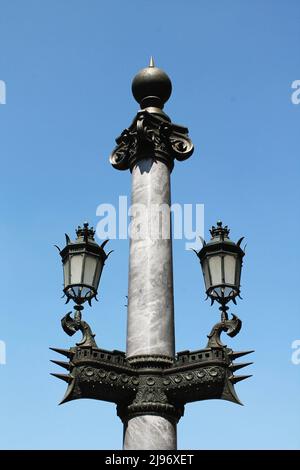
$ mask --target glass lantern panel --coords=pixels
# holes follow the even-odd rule
[[[94,281],[94,286],[95,290],[98,290],[99,283],[101,275],[103,268],[103,262],[101,258],[99,258],[97,262],[98,262],[96,274]]]
[[[70,284],[70,280],[69,275],[70,275],[70,271],[69,266],[70,268],[70,263],[69,256],[65,261],[63,265],[64,279],[64,286],[66,287]]]
[[[237,258],[236,263],[236,284],[239,289],[240,286],[241,272],[242,264],[242,260],[239,258]]]
[[[208,260],[209,259],[205,258],[202,263],[202,268],[204,280],[206,292],[211,286],[211,283],[210,278],[208,264]]]
[[[87,254],[85,255],[84,278],[84,279],[83,283],[89,286],[90,286],[94,287],[93,283],[94,283],[95,274],[97,267],[97,263],[98,259],[94,256]]]
[[[209,257],[209,265],[212,283],[212,286],[222,284],[222,270],[221,261],[222,259],[220,255],[214,255]]]
[[[77,255],[72,255],[71,258],[71,280],[70,284],[72,285],[77,284],[81,284],[82,282],[82,273],[83,257],[82,253]]]
[[[69,291],[70,291],[72,296],[77,297],[81,297],[81,287],[79,286],[73,286],[71,290],[70,288]]]
[[[220,287],[216,287],[218,288],[213,289],[211,293],[212,296],[216,298],[222,297],[222,288]]]
[[[225,287],[223,293],[225,298],[232,297],[233,293],[233,289],[230,287]]]
[[[229,284],[234,285],[235,283],[235,277],[236,261],[236,257],[233,255],[229,255],[229,254],[224,256],[224,268],[225,280],[225,284]]]
[[[91,293],[91,289],[86,287],[82,287],[81,290],[81,292],[80,293],[82,298],[89,298]]]
[[[68,295],[74,299],[76,302],[76,299],[81,299],[86,298],[86,299],[91,297],[91,289],[89,288],[84,287],[81,285],[74,285],[68,289]]]

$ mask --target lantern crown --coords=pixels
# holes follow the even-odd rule
[[[89,227],[89,223],[88,222],[84,222],[83,227],[79,226],[78,227],[76,230],[77,240],[79,241],[83,241],[88,242],[86,241],[90,240],[94,241],[95,229],[94,231],[93,227]]]
[[[218,241],[225,240],[225,239],[229,240],[229,236],[230,230],[226,224],[224,227],[222,221],[218,221],[216,225],[218,226],[212,226],[212,228],[210,230],[211,238],[212,236],[211,240]]]

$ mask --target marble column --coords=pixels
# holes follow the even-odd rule
[[[166,164],[152,158],[145,158],[137,162],[132,170],[132,212],[129,271],[128,316],[127,335],[127,357],[129,361],[138,356],[153,355],[167,356],[170,360],[174,358],[175,351],[172,250],[170,214],[170,170]],[[161,416],[152,414],[132,417],[125,425],[124,440],[124,449],[176,449],[176,424]]]
[[[124,439],[124,450],[173,450],[177,448],[176,424],[172,423],[165,418],[160,416],[150,415],[144,415],[131,418],[128,422],[127,427],[125,424]]]
[[[173,357],[175,352],[174,341],[174,311],[173,288],[172,248],[170,221],[170,171],[166,164],[149,158],[137,162],[132,171],[132,212],[133,218],[131,223],[132,233],[130,241],[129,276],[127,349],[127,357],[149,354],[158,354]]]

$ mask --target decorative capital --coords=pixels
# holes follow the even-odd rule
[[[172,171],[175,159],[182,161],[188,158],[192,155],[194,148],[192,143],[188,135],[188,128],[171,123],[169,117],[162,112],[158,113],[154,113],[147,110],[143,110],[138,112],[132,124],[129,128],[124,130],[116,140],[117,145],[110,157],[110,161],[113,167],[120,170],[132,169],[139,160],[151,156],[155,160],[159,160],[165,163]]]

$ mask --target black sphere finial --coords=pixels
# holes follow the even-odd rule
[[[155,66],[153,57],[151,57],[149,66],[139,71],[132,81],[132,92],[134,97],[141,107],[141,109],[148,107],[157,107],[161,109],[163,108],[164,104],[170,97],[172,90],[172,84],[170,79],[166,73],[161,69]]]

